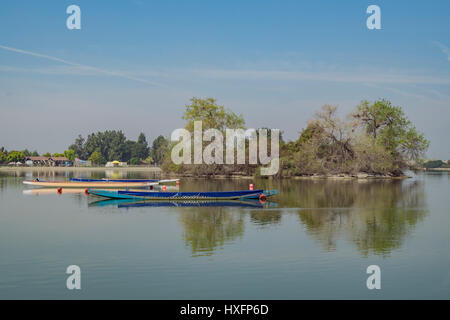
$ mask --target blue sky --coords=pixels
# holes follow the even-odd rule
[[[386,98],[402,107],[413,122],[432,141],[428,157],[450,159],[450,41],[450,1],[230,1],[16,1],[5,0],[0,4],[0,112],[2,119],[0,130],[0,145],[11,148],[56,152],[64,150],[78,135],[106,129],[122,129],[129,138],[135,139],[142,130],[149,140],[183,126],[182,114],[191,97],[214,97],[222,104],[245,117],[248,127],[265,127],[280,128],[288,139],[295,139],[313,113],[324,104],[337,104],[343,116],[364,99]],[[81,7],[81,30],[67,30],[66,25],[66,7],[75,3]],[[366,9],[371,3],[381,7],[381,30],[367,30],[366,25]]]

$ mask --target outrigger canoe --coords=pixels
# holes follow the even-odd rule
[[[24,184],[34,186],[42,187],[65,188],[113,188],[117,189],[124,188],[142,188],[150,186],[159,184],[159,182],[110,182],[100,181],[96,182],[82,181],[41,181],[37,179],[35,180],[29,180],[23,181]]]
[[[150,180],[144,179],[112,179],[104,178],[100,179],[80,178],[70,178],[70,181],[79,182],[157,182],[160,180],[156,179],[148,179]]]
[[[233,191],[205,192],[147,192],[123,190],[115,191],[92,189],[88,189],[88,193],[92,195],[113,199],[123,199],[146,200],[234,200],[257,199],[264,200],[267,198],[278,194],[278,190],[255,190]]]
[[[165,180],[153,179],[112,179],[104,178],[100,179],[80,178],[70,178],[70,181],[77,182],[140,182],[155,183],[153,182],[162,183],[170,183],[179,181],[179,179],[169,179]]]

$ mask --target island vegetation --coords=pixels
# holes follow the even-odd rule
[[[393,106],[389,100],[382,99],[371,103],[363,100],[344,120],[339,117],[337,106],[324,105],[307,124],[306,128],[301,131],[297,140],[293,141],[285,141],[281,135],[280,148],[280,169],[276,176],[281,177],[343,175],[401,176],[404,169],[422,162],[429,145],[429,141],[414,126],[400,107]],[[221,106],[213,98],[205,99],[193,98],[187,106],[183,117],[186,121],[186,129],[192,133],[194,121],[202,121],[204,130],[214,128],[224,132],[225,128],[237,129],[246,128],[244,118]],[[167,172],[174,172],[184,175],[232,175],[238,173],[245,175],[258,175],[260,165],[243,164],[221,165],[192,164],[175,165],[167,156],[162,169]]]
[[[344,117],[339,116],[337,106],[325,105],[316,112],[313,118],[309,120],[304,128],[300,130],[298,138],[293,141],[286,141],[281,133],[279,148],[280,166],[276,177],[295,177],[341,175],[358,176],[402,176],[404,169],[414,167],[436,168],[448,166],[441,160],[423,161],[430,142],[415,127],[407,117],[401,107],[395,106],[385,98],[373,102],[363,101],[349,114]],[[93,165],[103,165],[108,161],[118,160],[133,165],[158,165],[167,173],[190,176],[228,176],[237,175],[258,176],[262,164],[249,164],[249,160],[242,164],[186,164],[176,165],[172,162],[170,154],[176,142],[171,142],[168,137],[158,136],[150,146],[145,135],[141,133],[136,141],[128,139],[122,131],[108,130],[89,134],[85,139],[81,134],[61,153],[43,153],[43,157],[65,157],[73,162],[76,158],[90,160]],[[245,118],[218,104],[214,98],[193,98],[185,107],[183,118],[186,122],[184,128],[193,133],[194,121],[202,121],[203,130],[213,128],[225,133],[225,129],[246,129]],[[8,150],[0,148],[0,164],[19,163],[24,161],[27,157],[39,155],[37,151],[19,150]]]

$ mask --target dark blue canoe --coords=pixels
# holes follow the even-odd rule
[[[269,190],[265,191],[261,189],[257,190],[229,191],[207,192],[152,192],[130,191],[124,190],[114,191],[94,189],[88,189],[89,194],[114,199],[123,199],[146,200],[234,200],[257,199],[264,199],[278,194],[278,190]]]

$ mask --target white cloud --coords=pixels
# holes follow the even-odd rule
[[[241,80],[262,80],[285,81],[320,81],[344,83],[379,83],[402,84],[435,84],[446,85],[450,84],[450,77],[446,77],[422,75],[396,74],[392,73],[374,73],[373,71],[361,72],[312,72],[290,71],[264,70],[237,70],[215,69],[201,69],[191,71],[202,77],[218,79]]]
[[[82,64],[76,63],[55,57],[34,52],[24,50],[6,46],[0,45],[0,48],[9,51],[29,55],[54,61],[68,65],[74,67],[79,71],[81,70],[93,72],[108,75],[125,78],[125,79],[137,81],[148,84],[157,86],[161,86],[160,84],[141,78],[136,77],[120,72],[112,71],[99,68]],[[43,70],[40,71],[43,72]]]
[[[417,84],[450,85],[450,77],[444,76],[417,74],[412,74],[410,70],[406,72],[390,70],[365,70],[357,69],[340,71],[329,66],[301,67],[297,66],[297,71],[283,70],[276,67],[272,68],[267,64],[261,68],[246,67],[231,69],[205,68],[195,69],[153,70],[140,71],[126,73],[117,71],[112,71],[68,61],[63,59],[38,53],[0,45],[1,49],[46,59],[64,64],[50,67],[28,68],[9,66],[0,66],[0,71],[17,72],[29,72],[52,75],[77,75],[86,76],[102,74],[114,76],[162,87],[162,84],[147,80],[142,77],[151,77],[159,79],[189,80],[195,77],[202,79],[257,81],[309,81],[362,84]],[[450,49],[438,42],[434,42],[447,55],[450,62]]]

